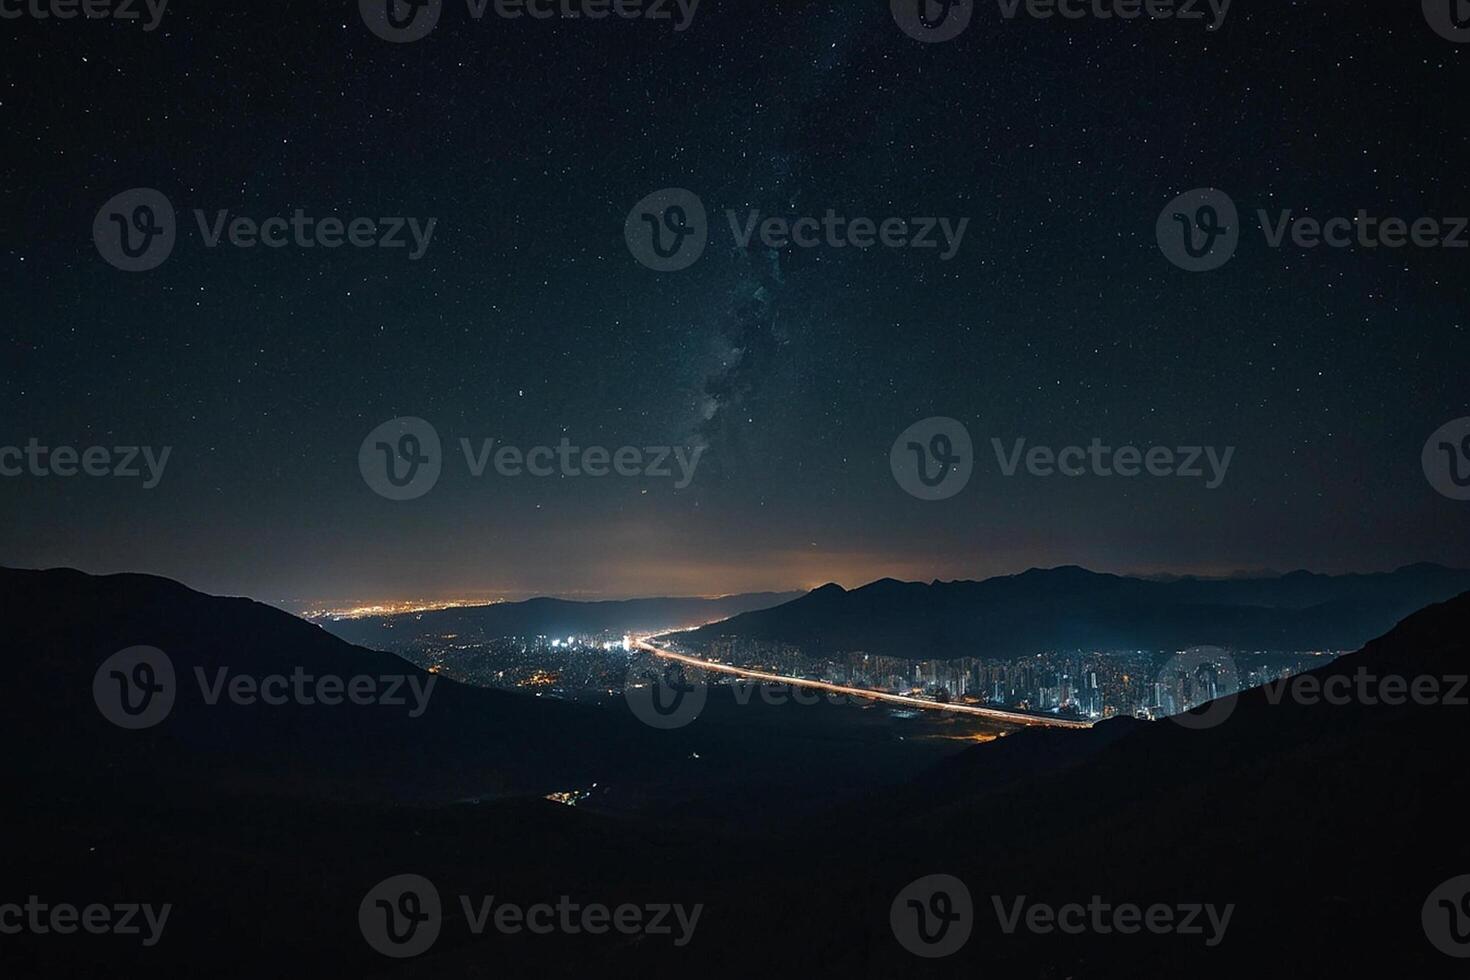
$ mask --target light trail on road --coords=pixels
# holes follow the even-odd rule
[[[791,677],[745,668],[711,662],[687,655],[671,652],[640,638],[633,641],[639,649],[664,659],[675,661],[709,671],[857,697],[869,700],[900,704],[924,710],[949,712],[972,715],[1019,725],[1076,729],[1092,728],[1092,722],[1080,720],[1056,718],[990,708],[932,701],[908,696],[840,685],[805,678]]]

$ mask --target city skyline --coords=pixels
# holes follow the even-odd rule
[[[638,672],[638,652],[659,656],[667,649],[669,661],[704,685],[729,684],[737,688],[737,703],[749,703],[749,687],[818,690],[827,704],[886,707],[893,702],[936,711],[994,711],[994,721],[1063,719],[1092,723],[1120,716],[1158,720],[1188,711],[1205,703],[1318,668],[1349,651],[1229,650],[1203,647],[1188,651],[1150,650],[1047,650],[1019,657],[966,657],[932,660],[919,649],[911,659],[852,651],[839,657],[807,655],[790,643],[717,642],[682,653],[677,633],[667,646],[650,643],[654,636],[600,634],[476,639],[454,636],[419,635],[395,645],[395,651],[423,669],[474,685],[578,699],[622,699],[624,686]],[[796,695],[794,704],[816,703]]]

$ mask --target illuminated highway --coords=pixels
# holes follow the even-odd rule
[[[900,704],[917,709],[972,715],[1019,725],[1080,729],[1093,727],[1090,721],[1057,718],[976,706],[941,702],[920,698],[846,686],[804,678],[784,676],[751,669],[712,662],[667,650],[644,638],[636,638],[633,642],[640,649],[661,658],[681,662],[704,670],[734,675],[757,680],[836,693],[871,700]]]

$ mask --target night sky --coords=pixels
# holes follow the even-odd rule
[[[1218,33],[1197,22],[1007,21],[981,3],[967,32],[947,43],[921,44],[899,30],[884,0],[704,0],[688,30],[642,20],[473,20],[452,0],[426,40],[392,45],[371,34],[354,4],[175,4],[154,32],[112,20],[0,20],[1,238],[0,445],[173,447],[157,489],[119,478],[0,478],[0,564],[161,573],[200,588],[273,600],[704,594],[900,579],[973,578],[1065,563],[1118,572],[1225,573],[1240,569],[1372,570],[1425,560],[1470,565],[1470,505],[1435,492],[1419,463],[1431,432],[1470,413],[1469,250],[1267,248],[1254,211],[1439,218],[1470,214],[1463,93],[1470,49],[1434,34],[1416,3],[1237,1]],[[1035,443],[1237,447],[1227,481],[1000,476],[990,438]],[[457,440],[555,445],[564,435],[580,445],[706,447],[690,486],[653,478],[470,477]],[[970,218],[960,250],[738,248],[724,212],[821,216],[830,208],[845,216]],[[422,259],[403,249],[205,248],[192,209],[252,216],[411,216],[438,221]],[[1199,186],[1226,189],[1243,218],[1239,253],[1216,272],[1186,273],[1161,255],[1154,224],[1169,200]],[[108,198],[132,187],[158,188],[178,211],[178,240],[166,263],[147,273],[115,270],[93,246],[92,221]],[[961,494],[933,503],[903,492],[888,465],[898,433],[932,415],[961,420],[975,440],[977,472]],[[398,503],[374,493],[358,470],[358,448],[375,426],[404,415],[430,420],[444,442],[443,476],[427,495]],[[670,186],[692,190],[709,210],[709,247],[687,271],[655,273],[630,255],[623,226],[639,199]]]

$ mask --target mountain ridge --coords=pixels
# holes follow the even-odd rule
[[[514,602],[455,607],[411,613],[320,621],[318,625],[345,641],[393,650],[419,636],[450,632],[484,640],[515,637],[643,633],[696,626],[746,612],[779,605],[803,595],[798,592],[758,592],[716,597],[660,597],[637,599],[584,601],[545,596]]]
[[[1355,649],[1384,632],[1410,612],[1470,589],[1470,571],[1417,562],[1388,572],[1331,575],[1300,570],[1274,578],[1153,580],[1095,572],[1072,564],[980,580],[903,582],[886,577],[850,591],[831,583],[780,606],[745,613],[683,634],[683,642],[697,645],[725,637],[797,645],[816,653],[862,652],[919,659],[1024,655],[1050,649],[1180,649],[1198,644],[1253,649]]]

